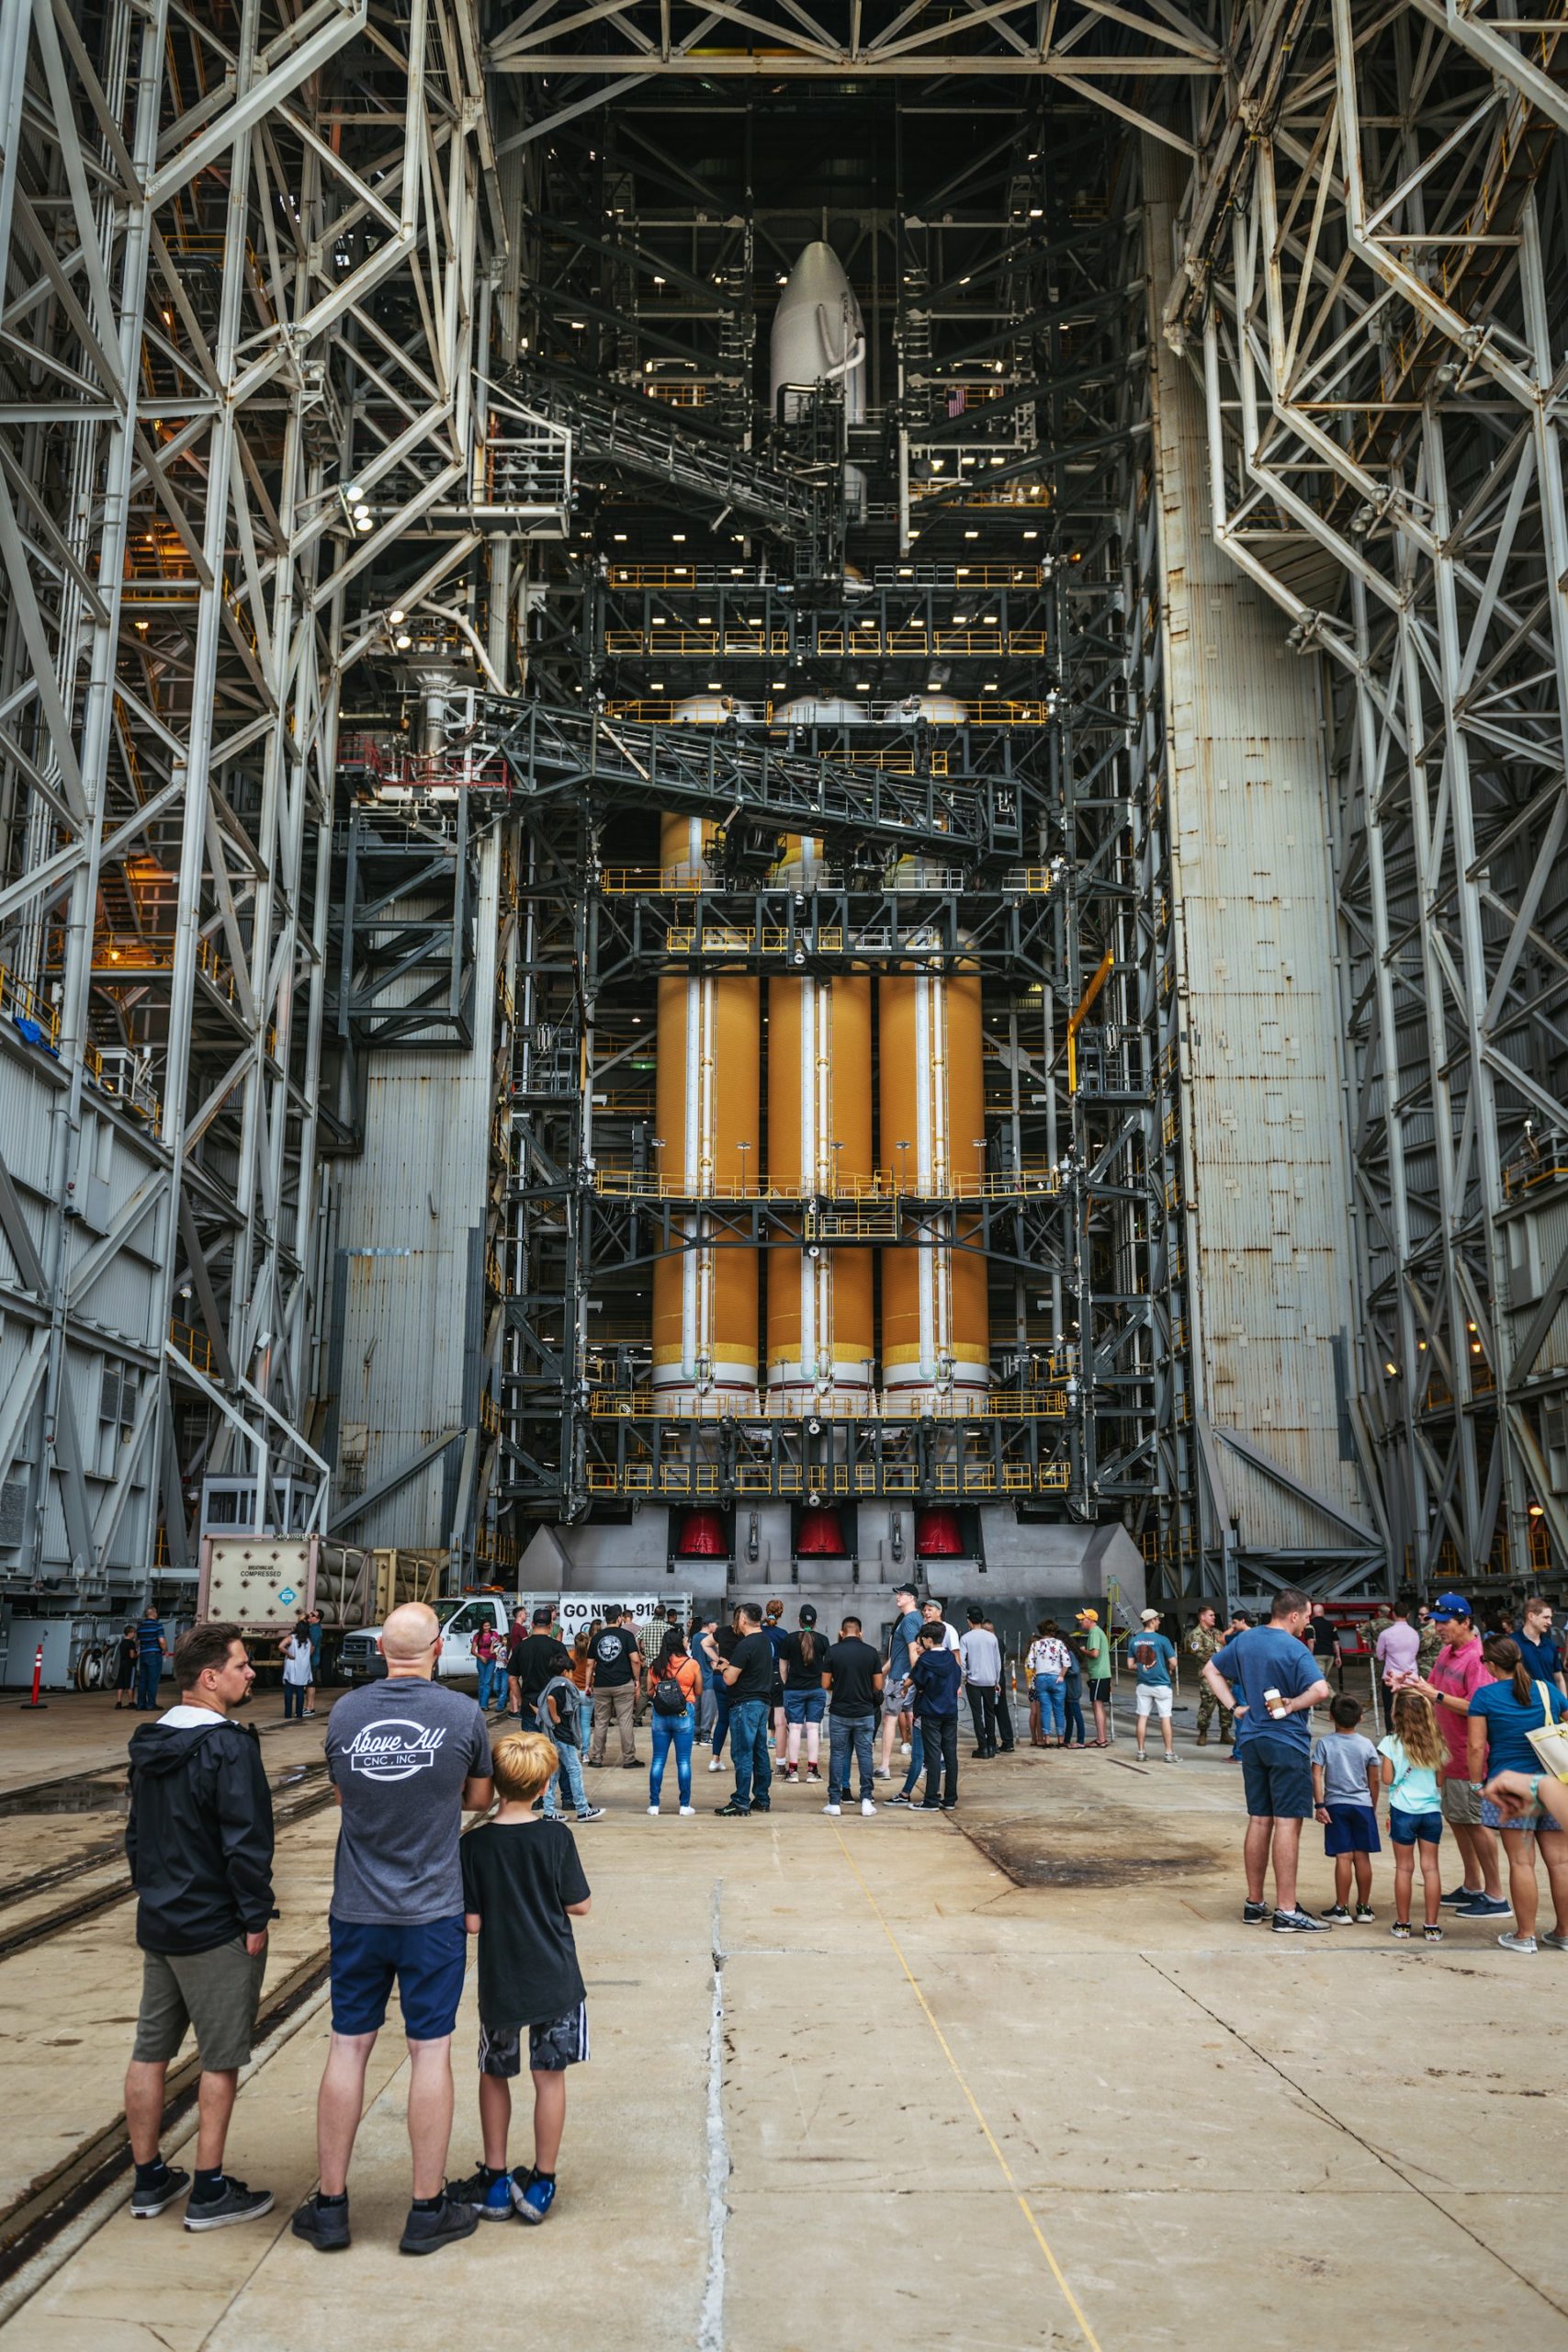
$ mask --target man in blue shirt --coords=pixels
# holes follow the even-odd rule
[[[954,1810],[957,1804],[957,1720],[962,1675],[959,1655],[944,1647],[944,1627],[940,1623],[921,1625],[911,1668],[916,1713],[922,1740],[926,1770],[926,1789],[922,1810]],[[939,1775],[942,1784],[939,1800]]]
[[[1568,1696],[1568,1684],[1564,1680],[1562,1645],[1552,1630],[1552,1610],[1550,1602],[1533,1596],[1525,1602],[1518,1629],[1514,1636],[1530,1677],[1555,1685],[1559,1691]]]
[[[890,1779],[892,1749],[903,1712],[898,1694],[910,1670],[913,1645],[920,1630],[921,1621],[912,1587],[901,1586],[894,1594],[896,1615],[884,1668],[882,1750],[878,1778]]]
[[[167,1649],[164,1629],[153,1605],[149,1602],[136,1626],[137,1652],[137,1706],[140,1711],[157,1711],[158,1692]]]
[[[1297,1867],[1302,1824],[1314,1810],[1310,1762],[1312,1707],[1327,1701],[1331,1692],[1303,1637],[1311,1617],[1311,1600],[1302,1591],[1286,1588],[1274,1597],[1269,1624],[1240,1632],[1203,1665],[1202,1675],[1223,1706],[1235,1710],[1235,1752],[1243,1767],[1248,1821],[1244,1850],[1247,1884],[1244,1924],[1262,1924],[1269,1916],[1263,1896],[1271,1852],[1277,1897],[1272,1927],[1277,1933],[1326,1932],[1325,1924],[1298,1908]]]
[[[1175,1655],[1174,1645],[1159,1631],[1160,1612],[1153,1608],[1142,1611],[1140,1629],[1132,1638],[1130,1647],[1136,1678],[1134,1693],[1137,1756],[1141,1761],[1145,1757],[1147,1728],[1151,1713],[1157,1714],[1167,1764],[1177,1763],[1173,1739],[1173,1690],[1171,1668]]]

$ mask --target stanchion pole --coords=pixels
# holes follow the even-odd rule
[[[47,1709],[48,1702],[42,1702],[39,1696],[44,1652],[43,1644],[39,1643],[36,1651],[29,1700],[18,1703],[23,1709],[42,1711]]]

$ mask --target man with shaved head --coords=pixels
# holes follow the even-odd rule
[[[463,1811],[482,1811],[491,1804],[491,1755],[485,1716],[472,1699],[433,1680],[441,1632],[434,1611],[413,1602],[391,1612],[379,1638],[388,1676],[340,1697],[330,1716],[325,1758],[342,1812],[330,1914],[332,2037],[318,2103],[319,2190],[293,2216],[293,2233],[324,2253],[346,2248],[350,2241],[346,2174],[362,2110],[368,2060],[396,1983],[411,2063],[407,2118],[413,2159],[413,2200],[400,2243],[403,2254],[424,2255],[473,2233],[478,2213],[446,2197],[445,2170],[453,2111],[450,2041],[463,1988],[466,1942],[458,1841]]]

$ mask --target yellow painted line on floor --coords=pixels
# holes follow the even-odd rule
[[[874,1915],[879,1924],[1014,2197],[1090,2352],[1102,2352],[1102,2347],[1070,2286],[1035,2214],[1021,2188],[892,1928],[871,1890],[838,1827],[833,1832]]]

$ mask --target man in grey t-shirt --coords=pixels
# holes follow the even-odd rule
[[[365,2073],[396,1981],[411,2061],[407,2123],[413,2153],[413,2201],[400,2245],[402,2253],[423,2254],[471,2233],[478,2212],[447,2200],[444,2180],[453,2108],[450,2041],[462,1992],[466,1952],[458,1839],[463,1811],[484,1810],[491,1803],[491,1754],[485,1718],[473,1700],[430,1679],[441,1640],[435,1613],[421,1603],[393,1611],[379,1637],[388,1677],[340,1697],[329,1720],[325,1758],[342,1812],[330,1917],[333,2032],[318,2104],[319,2190],[293,2216],[293,2232],[325,2253],[349,2244],[347,2172],[364,2102]]]

